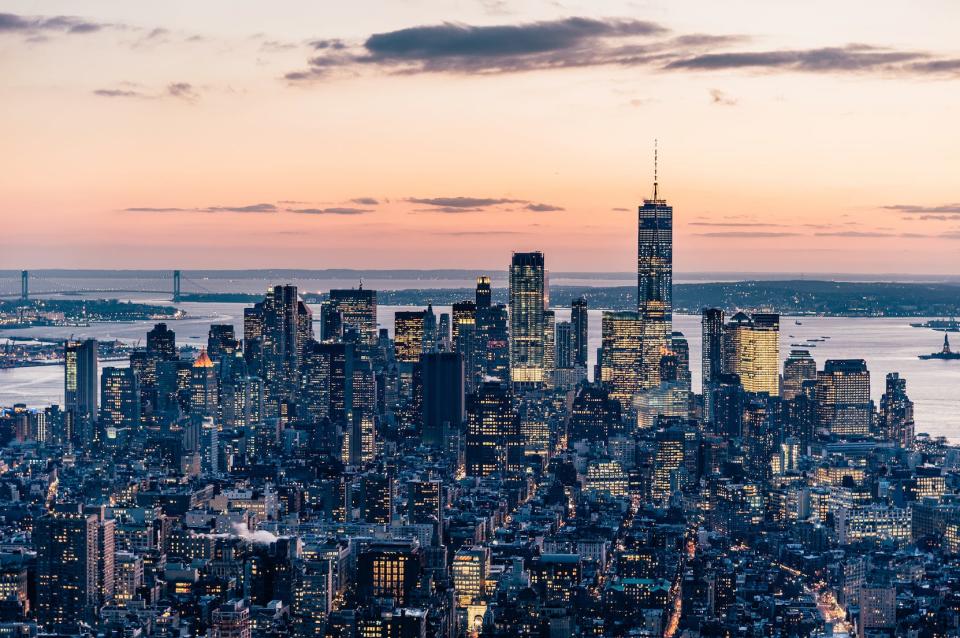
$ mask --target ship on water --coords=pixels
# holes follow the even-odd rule
[[[941,351],[925,355],[919,355],[919,359],[924,360],[960,360],[960,352],[953,352],[950,347],[948,335],[944,333],[944,343]]]

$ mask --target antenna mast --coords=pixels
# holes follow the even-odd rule
[[[653,199],[655,202],[658,198],[658,142],[655,137],[654,152],[654,188]]]

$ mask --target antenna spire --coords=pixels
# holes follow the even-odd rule
[[[653,200],[657,201],[658,197],[658,141],[655,137],[654,152],[654,187]]]

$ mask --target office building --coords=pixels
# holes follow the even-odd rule
[[[377,296],[375,290],[365,290],[362,285],[357,289],[350,289],[330,290],[331,311],[339,314],[341,325],[341,330],[344,334],[349,330],[356,333],[358,341],[357,355],[363,359],[369,359],[372,355],[378,341],[377,318]]]
[[[880,400],[879,433],[885,440],[894,442],[899,447],[912,450],[914,446],[914,405],[906,393],[906,379],[900,377],[899,373],[893,372],[886,375],[886,389]]]
[[[578,367],[586,368],[588,357],[589,327],[588,304],[586,298],[581,297],[571,301],[571,331],[573,358],[573,364]]]
[[[779,322],[779,314],[759,313],[750,316],[738,311],[724,327],[723,349],[724,353],[724,372],[738,375],[745,391],[756,393],[765,393],[771,396],[779,396],[780,391]]]
[[[105,367],[102,372],[101,379],[100,428],[108,439],[115,438],[118,430],[127,429],[133,430],[140,426],[140,415],[141,403],[137,377],[133,369],[127,368]]]
[[[68,411],[72,411],[77,421],[85,427],[94,422],[97,416],[98,406],[97,396],[98,392],[98,345],[96,340],[89,339],[82,341],[66,341],[65,346],[65,407]]]
[[[491,279],[486,276],[478,276],[475,289],[475,305],[477,310],[490,308],[492,304],[492,296]]]
[[[807,349],[793,349],[783,365],[783,372],[782,395],[785,400],[792,400],[802,392],[803,383],[809,381],[815,381],[817,377],[817,370],[816,363]]]
[[[638,211],[638,234],[637,263],[638,285],[637,295],[638,307],[638,317],[642,339],[641,388],[652,388],[659,385],[660,356],[668,350],[672,324],[673,210],[659,195],[657,178],[655,174],[653,198],[644,200]]]
[[[34,524],[33,537],[37,555],[37,622],[49,631],[60,632],[75,631],[80,622],[93,622],[99,601],[98,582],[98,518],[92,514],[83,514],[77,506],[71,512],[65,507],[39,518]]]
[[[419,378],[422,384],[422,440],[425,445],[444,448],[450,434],[458,434],[465,418],[464,360],[460,352],[433,352],[423,356]]]
[[[518,419],[513,406],[513,397],[507,385],[497,382],[485,382],[480,386],[475,394],[468,398],[466,444],[465,457],[467,475],[481,477],[506,470],[519,441]]]
[[[624,412],[632,409],[634,398],[645,387],[643,352],[643,324],[638,313],[623,311],[625,312],[604,312],[602,316],[602,340],[600,362],[600,382],[610,391],[610,397],[618,401]],[[658,370],[654,377],[659,385],[659,368],[660,362],[658,357],[657,364]]]
[[[519,385],[536,387],[542,385],[545,379],[544,343],[545,323],[544,311],[545,283],[544,256],[539,251],[528,253],[514,253],[510,269],[510,369],[512,382]]]
[[[872,413],[872,403],[870,399],[870,374],[863,359],[850,359],[848,360],[826,360],[823,371],[817,373],[816,393],[818,421],[819,427],[839,436],[863,436],[870,432]]]

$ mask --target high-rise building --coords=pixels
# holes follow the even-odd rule
[[[660,358],[668,350],[672,325],[673,209],[659,196],[657,176],[655,171],[653,197],[645,200],[638,210],[638,246],[637,251],[638,291],[637,295],[639,322],[641,326],[643,354],[641,372],[641,383],[643,388],[652,388],[659,385],[659,374]]]
[[[452,305],[452,335],[451,339],[454,350],[456,350],[460,332],[461,325],[475,325],[477,308],[476,303],[470,300],[457,302]]]
[[[98,370],[98,345],[96,340],[89,339],[82,341],[67,341],[65,345],[65,406],[68,411],[72,411],[81,429],[94,422],[97,416]]]
[[[690,367],[690,355],[689,344],[682,332],[674,331],[671,336],[670,351],[676,359],[676,382],[685,390],[689,392],[691,388],[692,381]]]
[[[137,429],[140,424],[140,414],[141,402],[137,376],[132,368],[104,367],[101,376],[100,427],[109,439],[115,438],[117,431],[123,429]]]
[[[573,366],[586,368],[588,359],[588,346],[589,328],[588,305],[586,298],[581,297],[571,301],[571,321],[573,360]]]
[[[816,396],[819,427],[841,436],[869,434],[872,412],[872,404],[870,398],[870,375],[864,360],[858,359],[826,360],[823,371],[817,373]]]
[[[749,316],[742,312],[737,312],[725,326],[723,343],[724,359],[724,371],[739,375],[741,383],[747,392],[765,393],[771,396],[779,396],[780,387],[779,326],[779,314],[759,313]]]
[[[378,341],[377,318],[377,296],[375,290],[365,290],[362,285],[356,289],[335,289],[330,291],[331,309],[339,314],[341,321],[342,331],[352,330],[359,336],[357,355],[363,359],[371,358]]]
[[[401,363],[417,363],[425,350],[426,334],[426,311],[397,311],[394,317],[394,347],[395,359]]]
[[[624,312],[604,312],[602,316],[602,341],[600,361],[600,382],[610,391],[610,397],[618,401],[624,413],[632,408],[634,397],[644,388],[643,357],[643,325],[639,313],[623,311]],[[659,359],[657,360],[658,370],[655,378],[659,379]]]
[[[190,412],[197,417],[205,416],[214,417],[218,415],[220,403],[218,378],[215,364],[203,349],[193,363],[190,372]]]
[[[175,332],[169,328],[165,323],[158,323],[147,333],[146,344],[146,351],[160,361],[170,361],[178,358],[178,353]]]
[[[686,437],[684,431],[678,427],[671,427],[657,433],[654,457],[654,473],[651,486],[651,496],[654,501],[661,504],[665,503],[681,484],[678,474],[684,466]]]
[[[544,313],[543,359],[544,363],[544,385],[549,388],[553,387],[555,383],[556,361],[556,322],[554,310],[545,310]]]
[[[802,392],[803,382],[817,379],[817,370],[816,363],[807,349],[793,349],[783,365],[783,372],[782,395],[785,400],[792,400]]]
[[[880,433],[886,440],[894,442],[900,447],[907,449],[914,449],[914,425],[913,403],[909,398],[906,392],[906,379],[900,377],[899,373],[893,372],[886,375],[886,389],[880,400]]]
[[[482,477],[507,469],[511,459],[511,453],[519,442],[518,421],[513,404],[513,397],[507,385],[497,382],[485,382],[468,400],[466,444],[466,475]]]
[[[478,310],[491,307],[492,303],[492,298],[491,279],[486,276],[478,276],[475,291],[475,305]]]
[[[376,458],[376,379],[370,362],[361,360],[354,363],[353,368],[352,395],[353,399],[352,414],[352,427],[348,437],[344,436],[344,461],[357,465],[365,465],[370,463]]]
[[[571,322],[563,321],[556,323],[555,336],[555,356],[556,368],[561,369],[568,369],[573,367],[574,361],[573,331]]]
[[[394,517],[393,498],[394,487],[392,476],[388,473],[369,472],[360,477],[360,520],[364,522],[383,525],[391,525]]]
[[[746,401],[746,394],[738,375],[722,373],[710,381],[709,392],[704,397],[705,406],[709,403],[709,412],[711,416],[709,422],[713,424],[713,433],[729,437],[740,437],[742,433],[742,426],[744,406]]]
[[[443,448],[450,433],[458,433],[465,419],[465,409],[464,362],[460,352],[435,352],[426,354],[422,357],[420,380],[422,384],[422,420],[421,424],[422,442],[426,445]]]
[[[513,383],[525,386],[541,386],[545,379],[544,356],[544,334],[545,330],[544,307],[545,274],[543,253],[539,252],[513,253],[510,271],[510,361],[511,379]]]
[[[504,305],[498,304],[484,308],[478,307],[476,319],[476,356],[477,368],[474,373],[474,386],[478,385],[488,378],[498,379],[504,382],[510,382],[510,356],[509,321],[507,309]]]
[[[421,552],[415,541],[395,540],[372,543],[361,552],[357,560],[357,591],[361,601],[367,602],[375,598],[392,598],[396,606],[402,607],[406,604],[420,578],[421,568]]]
[[[34,521],[33,538],[37,554],[37,622],[49,631],[62,632],[74,632],[81,622],[93,622],[99,601],[98,580],[98,518],[94,515],[81,513],[79,506],[70,511],[63,507]]]
[[[621,403],[610,396],[609,392],[604,387],[586,386],[579,391],[572,404],[570,421],[568,428],[568,439],[570,443],[580,440],[597,441],[606,441],[612,436],[618,433],[621,422]]]
[[[443,504],[443,483],[439,480],[418,480],[408,482],[408,519],[411,524],[434,524],[442,520]]]
[[[239,343],[237,341],[233,324],[211,324],[208,334],[207,351],[210,358],[214,361],[219,361],[223,356],[232,357],[239,347]]]
[[[326,419],[336,428],[343,430],[353,426],[353,370],[355,363],[354,348],[352,344],[340,343],[320,343],[312,340],[305,349],[299,401],[301,412],[301,417],[315,425]]]

